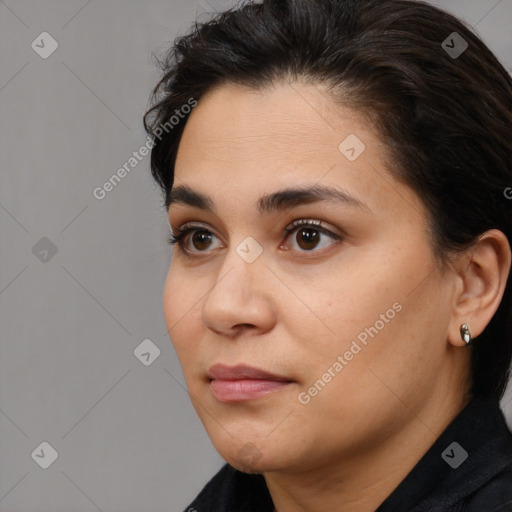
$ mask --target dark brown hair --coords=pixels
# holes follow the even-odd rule
[[[173,47],[161,62],[163,76],[153,92],[153,104],[144,117],[145,128],[155,141],[151,156],[151,173],[162,189],[166,208],[174,180],[174,163],[187,115],[180,115],[181,122],[169,123],[192,98],[198,101],[214,87],[229,82],[257,89],[290,77],[328,85],[338,100],[376,118],[377,127],[393,158],[393,175],[417,193],[428,209],[436,254],[445,260],[451,252],[468,248],[486,229],[500,229],[512,241],[512,200],[506,197],[512,185],[512,79],[496,57],[473,31],[452,15],[421,1],[396,0],[266,0],[260,4],[241,5],[218,15],[204,23],[196,22],[189,34],[176,39]],[[502,398],[509,376],[512,353],[512,323],[511,278],[510,274],[504,296],[494,317],[472,346],[472,395]]]

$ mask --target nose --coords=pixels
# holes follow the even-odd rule
[[[249,263],[236,251],[236,247],[231,247],[216,275],[210,289],[203,301],[201,313],[203,324],[209,329],[219,335],[233,338],[243,331],[252,330],[255,334],[268,331],[272,328],[275,322],[275,298],[271,291],[276,289],[275,277],[266,265],[263,253],[257,259]]]

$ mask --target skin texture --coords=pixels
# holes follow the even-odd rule
[[[386,171],[389,154],[369,120],[360,114],[336,104],[320,86],[295,82],[258,91],[224,83],[200,100],[187,122],[176,161],[174,186],[186,185],[213,198],[217,214],[179,203],[170,205],[169,218],[173,231],[189,222],[212,233],[209,240],[190,233],[184,245],[193,253],[188,255],[176,245],[164,290],[164,313],[169,334],[181,364],[192,403],[217,451],[228,462],[242,471],[263,473],[278,512],[334,510],[365,512],[374,510],[396,487],[468,401],[470,350],[460,338],[459,325],[467,322],[474,337],[484,329],[500,303],[510,265],[510,248],[502,232],[491,230],[471,250],[455,255],[447,269],[441,270],[430,243],[426,210],[417,195]],[[280,390],[254,400],[228,403],[217,400],[210,390],[209,367],[220,362],[228,365],[247,364],[286,377],[293,382]],[[317,185],[337,186],[359,200],[364,206],[325,202],[306,204],[261,216],[256,207],[260,196],[293,185]],[[356,338],[396,304],[401,308],[361,349],[306,405],[297,400],[349,349]],[[293,221],[302,219],[321,220],[325,228],[344,237],[340,242],[309,227],[305,235],[318,235],[318,244],[308,243],[300,228],[285,236],[282,231]],[[355,161],[348,160],[337,147],[349,134],[355,134],[367,147]],[[250,264],[236,252],[239,245],[250,235],[264,251]]]

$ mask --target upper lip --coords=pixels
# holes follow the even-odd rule
[[[286,377],[271,373],[264,370],[246,365],[229,366],[218,363],[220,364],[215,364],[208,370],[208,377],[213,380],[217,379],[222,380],[233,380],[254,379],[278,381],[284,381],[288,382],[291,380]]]

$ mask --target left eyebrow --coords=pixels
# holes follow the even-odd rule
[[[360,208],[371,212],[369,206],[342,189],[335,187],[330,187],[323,185],[312,185],[314,186],[293,187],[284,189],[262,196],[257,203],[257,208],[260,215],[266,215],[304,204],[308,204],[318,202],[334,202]],[[182,204],[201,209],[209,212],[213,214],[217,214],[213,199],[209,196],[199,192],[186,185],[180,185],[172,189],[167,204],[167,209],[173,204]]]

